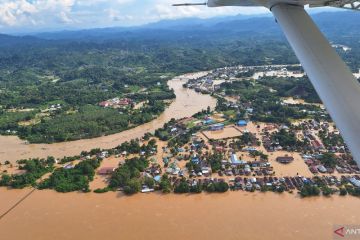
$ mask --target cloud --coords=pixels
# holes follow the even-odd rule
[[[35,7],[30,3],[26,1],[22,0],[23,1],[1,1],[0,4],[0,24],[12,26],[17,24],[19,20],[20,19],[24,19],[26,18],[37,11]]]
[[[59,21],[65,23],[73,22],[72,21],[69,15],[71,14],[71,9],[75,2],[75,0],[35,0],[31,1],[21,0],[10,0],[6,1],[2,0],[0,2],[0,25],[5,26],[37,25],[38,24],[54,21]]]

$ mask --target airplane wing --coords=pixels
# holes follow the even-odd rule
[[[356,161],[360,166],[360,85],[348,67],[331,46],[328,41],[323,35],[302,6],[279,4],[272,7],[271,10],[286,36],[295,53],[302,65],[314,87],[340,131],[344,138]]]
[[[358,10],[360,6],[359,0],[252,0],[208,0],[206,5],[210,7],[235,6],[263,6],[269,8],[275,17],[308,76],[314,87],[340,131],[355,160],[360,167],[360,85],[348,67],[331,46],[307,13],[304,8],[305,4],[312,7],[329,6]]]

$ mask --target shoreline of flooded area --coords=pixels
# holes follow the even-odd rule
[[[220,194],[179,195],[175,194],[139,194],[132,196],[125,196],[118,192],[111,192],[103,194],[87,193],[73,193],[61,194],[51,191],[36,191],[0,221],[0,229],[3,239],[89,239],[89,240],[102,238],[107,239],[118,237],[122,239],[191,239],[235,239],[332,239],[334,225],[354,225],[360,222],[360,216],[356,210],[360,208],[360,200],[354,197],[319,197],[302,199],[291,194],[231,192]],[[9,191],[5,189],[0,189],[0,196],[6,196],[2,202],[1,213],[14,202],[10,199],[16,199],[26,194],[29,189],[21,191]],[[21,232],[17,230],[20,226]]]
[[[179,119],[185,117],[189,117],[198,112],[209,107],[214,108],[216,105],[216,99],[208,95],[203,95],[192,90],[184,88],[182,85],[189,79],[198,77],[206,73],[200,72],[176,77],[168,82],[169,87],[174,89],[176,98],[164,112],[158,117],[150,122],[122,132],[110,135],[89,139],[85,139],[74,141],[50,144],[26,144],[26,141],[20,139],[16,136],[0,136],[0,161],[8,161],[15,163],[16,160],[36,157],[44,158],[48,156],[52,156],[59,158],[66,156],[72,156],[80,154],[81,151],[88,151],[94,148],[101,148],[105,149],[112,148],[126,141],[136,138],[141,138],[146,132],[152,132],[161,127],[172,118]]]

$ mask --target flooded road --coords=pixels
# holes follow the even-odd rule
[[[182,86],[188,79],[198,77],[206,73],[197,73],[195,74],[190,74],[175,78],[169,81],[168,82],[169,87],[173,89],[176,95],[176,99],[171,104],[158,118],[150,122],[126,131],[111,135],[90,139],[51,144],[27,144],[22,140],[15,136],[0,136],[0,161],[2,162],[6,160],[13,162],[20,159],[35,157],[43,157],[52,156],[56,157],[71,156],[79,154],[83,150],[88,151],[94,148],[112,148],[126,141],[136,138],[140,138],[147,132],[152,132],[161,127],[172,118],[176,118],[177,119],[190,116],[210,106],[213,109],[216,105],[216,100],[210,96],[197,93],[192,90],[183,88]]]
[[[128,240],[149,239],[170,239],[174,240],[193,239],[228,240],[249,239],[253,240],[262,239],[317,239],[333,239],[333,224],[360,224],[360,200],[354,197],[333,197],[329,198],[321,197],[302,199],[290,194],[232,192],[223,194],[176,195],[146,194],[139,194],[130,197],[126,197],[117,193],[96,194],[92,193],[86,194],[75,193],[61,194],[50,191],[35,191],[31,196],[0,221],[1,238],[9,240],[17,239],[56,240],[85,239],[89,240],[106,239],[124,239]],[[7,191],[6,195],[14,195],[14,199],[20,196],[18,191]],[[5,189],[0,189],[0,196],[4,195]],[[5,201],[9,201],[10,197],[6,197]],[[11,205],[4,201],[4,205]]]

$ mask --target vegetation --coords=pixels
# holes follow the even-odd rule
[[[219,99],[216,109],[220,111],[234,110],[238,112],[237,118],[249,117],[253,121],[277,123],[289,125],[293,119],[315,118],[313,117],[328,119],[328,116],[318,107],[314,105],[294,104],[290,105],[282,104],[282,97],[294,96],[293,93],[286,94],[284,93],[289,86],[284,86],[279,83],[279,79],[269,77],[255,81],[243,80],[222,83],[220,89],[216,91],[220,94],[223,90],[227,96],[241,96],[240,101],[240,106],[235,107],[226,103],[223,99]],[[291,82],[295,81],[298,86],[311,86],[310,82],[306,79],[295,80],[293,79],[281,79],[281,82],[285,82],[289,85],[294,84]],[[246,110],[250,105],[253,110],[252,114],[246,115]],[[315,96],[317,97],[316,93],[312,87],[310,92],[314,92]],[[303,95],[299,95],[299,97],[304,97]],[[277,88],[276,92],[273,88]]]
[[[36,186],[36,181],[38,180],[45,174],[52,171],[55,162],[53,157],[49,157],[46,159],[38,159],[20,160],[19,163],[20,165],[19,170],[23,170],[26,172],[22,174],[17,174],[11,175],[3,174],[0,181],[0,186],[6,186],[14,188],[24,188],[30,186]]]
[[[295,133],[290,130],[281,129],[280,131],[274,132],[271,136],[272,140],[273,140],[281,146],[286,149],[291,150],[295,150],[296,148],[300,148],[307,145],[307,142],[305,141],[301,141],[296,138]]]
[[[100,160],[95,159],[93,160],[85,160],[80,162],[73,168],[59,168],[54,171],[50,177],[39,184],[39,189],[53,189],[59,192],[67,192],[78,191],[89,192],[89,182],[92,181],[95,174],[95,170],[100,166]]]
[[[293,97],[303,99],[307,102],[312,103],[322,103],[311,83],[308,78],[304,77],[305,78],[279,78],[269,77],[265,77],[260,79],[260,83],[265,86],[269,87],[276,90],[276,95],[280,97]]]
[[[164,174],[161,178],[160,185],[160,189],[161,189],[163,193],[170,193],[172,189],[171,183],[169,178],[167,174]]]
[[[185,178],[182,178],[179,184],[175,186],[174,191],[176,193],[188,193],[190,192],[190,188],[188,183],[187,182]]]
[[[205,189],[206,191],[211,193],[214,192],[225,192],[229,190],[229,186],[227,182],[219,181],[220,182],[216,182],[208,184]]]
[[[319,131],[319,136],[322,142],[326,148],[330,150],[333,147],[339,146],[343,146],[344,145],[344,141],[341,135],[339,134],[334,133],[330,133],[326,130],[328,129],[324,129]]]
[[[300,194],[302,197],[317,196],[320,194],[320,189],[317,187],[313,185],[307,184],[305,184],[302,188],[300,192]]]
[[[320,160],[323,165],[328,168],[335,168],[335,165],[336,167],[338,160],[337,162],[337,158],[335,154],[327,152],[328,153],[325,153],[321,156],[319,160]]]
[[[124,164],[118,167],[114,172],[111,177],[109,185],[110,188],[115,189],[120,187],[123,188],[126,194],[133,194],[138,192],[141,190],[141,186],[143,179],[140,179],[141,175],[140,173],[145,171],[149,164],[148,160],[143,157],[138,158],[136,157],[131,159],[127,159]]]
[[[212,171],[212,172],[216,172],[221,169],[221,162],[223,159],[223,155],[219,153],[215,153],[213,154],[208,157],[208,161],[211,167]]]
[[[106,187],[104,188],[99,188],[94,190],[94,193],[105,193],[111,190],[109,189],[111,188]]]
[[[346,196],[347,194],[347,190],[345,188],[341,187],[340,190],[340,196]]]

